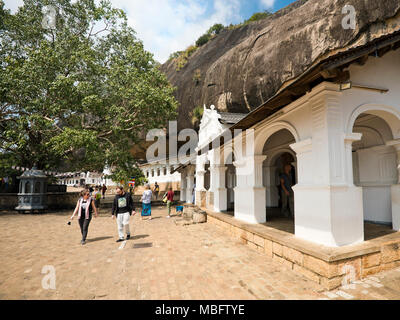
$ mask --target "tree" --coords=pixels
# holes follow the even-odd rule
[[[106,162],[110,168],[123,168],[129,178],[136,162],[129,150],[133,143],[137,143],[147,130],[157,127],[164,127],[167,121],[175,117],[177,105],[172,88],[154,60],[152,54],[144,50],[142,42],[136,38],[134,30],[127,25],[127,18],[123,11],[112,7],[108,1],[80,0],[73,3],[69,0],[24,0],[24,4],[14,15],[4,9],[4,3],[0,0],[0,74],[0,155],[23,167],[31,167],[36,164],[40,168],[55,169],[62,163],[67,163],[69,167],[78,170],[102,170]],[[43,14],[50,7],[55,14],[55,25],[50,25]]]
[[[196,43],[195,43],[197,47],[200,47],[205,44],[209,41],[211,37],[210,36],[207,32],[206,34],[204,34],[197,39]]]
[[[216,35],[220,33],[221,31],[225,29],[224,25],[220,24],[214,24],[212,27],[211,26],[207,32],[207,34],[212,35]]]
[[[259,20],[264,19],[272,15],[272,13],[266,10],[267,11],[262,12],[258,12],[253,14],[249,19],[245,21],[245,24],[248,23]]]

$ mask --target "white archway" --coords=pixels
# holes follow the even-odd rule
[[[258,129],[260,130],[258,134],[256,134],[255,139],[254,154],[259,155],[257,154],[262,154],[264,146],[266,142],[269,138],[271,136],[275,133],[283,129],[285,129],[289,131],[293,136],[296,142],[300,141],[299,135],[296,129],[293,125],[288,122],[284,121],[279,121],[277,122],[272,124],[263,129]]]
[[[395,221],[399,219],[400,211],[396,209],[395,200],[398,196],[398,174],[397,167],[400,162],[400,152],[395,150],[400,150],[400,143],[398,138],[400,135],[400,112],[394,108],[380,105],[368,104],[359,107],[354,111],[349,119],[347,132],[357,131],[363,134],[361,140],[353,143],[352,149],[353,153],[353,160],[354,184],[362,189],[363,197],[363,210],[364,220],[375,223],[392,224],[395,229]]]
[[[363,113],[372,114],[377,116],[385,120],[391,129],[392,130],[393,138],[396,139],[400,138],[400,106],[395,107],[379,104],[365,104],[356,108],[352,113],[348,120],[347,125],[346,131],[348,134],[352,134],[354,125],[357,118]]]

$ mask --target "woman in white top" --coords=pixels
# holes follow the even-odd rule
[[[143,193],[141,200],[142,200],[142,213],[141,211],[142,221],[144,217],[148,216],[150,221],[152,219],[151,214],[151,206],[152,192],[149,184],[146,184],[145,189],[146,189]]]

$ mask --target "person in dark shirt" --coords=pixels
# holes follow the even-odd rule
[[[105,184],[104,183],[101,189],[102,189],[102,195],[103,199],[105,199],[105,195],[107,188]]]
[[[282,190],[282,214],[287,217],[294,217],[294,194],[292,188],[293,183],[292,180],[291,169],[292,171],[291,165],[288,164],[284,166],[284,173],[281,174],[280,179],[281,186]],[[288,210],[288,204],[289,206],[289,213]]]
[[[168,213],[167,218],[170,218],[171,209],[171,205],[174,199],[174,192],[172,188],[173,187],[170,187],[166,195],[167,199],[167,207]]]
[[[83,246],[86,242],[88,231],[89,224],[92,218],[92,212],[94,211],[96,219],[98,215],[97,210],[94,201],[94,199],[90,197],[90,192],[87,188],[81,192],[81,196],[77,203],[76,207],[70,220],[73,220],[74,216],[78,213],[79,220],[78,221],[80,226],[82,237],[81,243]]]
[[[159,190],[159,184],[158,186],[157,182],[155,182],[154,189],[153,188],[153,193],[155,196],[155,200],[159,199],[158,198]]]
[[[126,240],[130,239],[130,231],[129,224],[130,216],[136,214],[131,194],[125,192],[122,186],[118,186],[116,189],[116,195],[113,202],[112,209],[112,218],[117,220],[119,238],[116,242],[124,241],[124,227],[127,235]]]

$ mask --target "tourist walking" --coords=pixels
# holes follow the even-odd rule
[[[145,191],[144,191],[141,199],[142,201],[142,213],[141,211],[142,220],[146,217],[148,216],[150,221],[152,219],[151,214],[151,206],[152,192],[149,184],[146,184],[145,187]]]
[[[158,198],[159,190],[159,186],[156,181],[155,184],[153,191],[154,191],[155,199],[156,201]]]
[[[284,216],[293,218],[294,216],[294,193],[292,189],[292,185],[293,185],[291,172],[292,168],[290,164],[288,164],[284,166],[284,172],[281,174],[280,179],[281,186],[282,190],[282,209],[281,211]],[[289,212],[288,209],[288,204],[289,206]]]
[[[130,193],[125,192],[122,186],[118,186],[116,189],[116,194],[113,202],[112,209],[112,218],[117,220],[118,234],[119,238],[116,242],[124,241],[124,228],[126,233],[126,240],[130,239],[131,234],[130,233],[129,221],[132,214],[134,215],[136,214],[134,205],[132,197]]]
[[[103,199],[105,199],[105,195],[107,188],[105,184],[103,184],[102,189],[102,195]]]
[[[94,203],[94,199],[90,197],[90,192],[88,189],[84,189],[81,193],[75,209],[72,216],[71,216],[70,220],[73,220],[74,216],[78,213],[78,220],[81,231],[82,237],[81,244],[84,245],[87,237],[89,225],[92,218],[92,214],[94,210],[95,218],[97,218],[98,214],[97,209]]]
[[[167,207],[168,213],[167,218],[170,218],[171,210],[171,206],[173,202],[174,198],[174,192],[172,188],[173,187],[169,187],[169,189],[166,195],[167,199]]]
[[[101,200],[101,194],[99,188],[100,187],[96,187],[94,193],[95,205],[97,209],[99,209]]]

